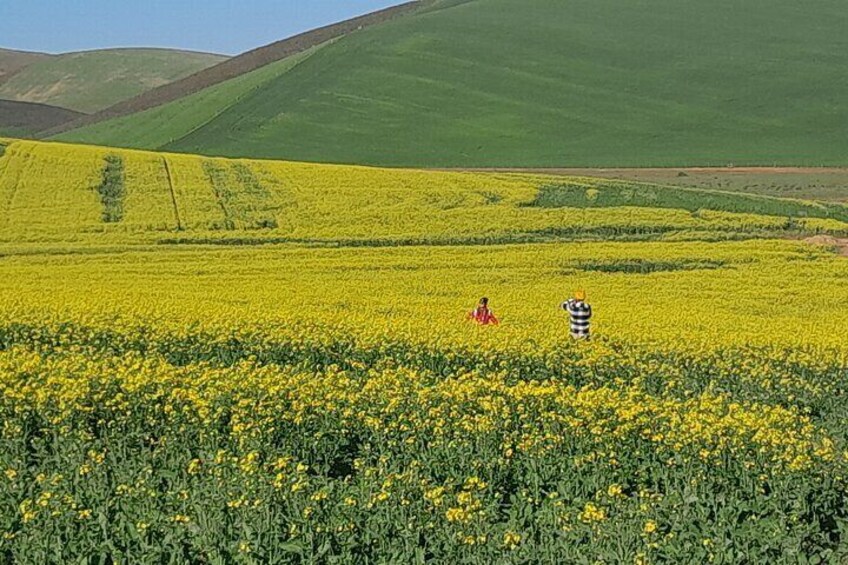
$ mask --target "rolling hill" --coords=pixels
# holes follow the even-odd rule
[[[34,135],[38,132],[47,129],[52,128],[83,116],[83,114],[62,108],[40,104],[4,100],[0,100],[0,135],[11,137],[26,137]]]
[[[65,54],[54,56],[40,56],[33,61],[31,56],[21,62],[22,67],[0,84],[0,99],[47,104],[85,113],[94,112],[148,90],[187,76],[225,60],[223,56],[210,54],[161,49],[109,49]],[[15,60],[6,54],[0,53],[0,60]]]
[[[0,84],[2,84],[10,79],[15,74],[33,63],[51,58],[47,54],[4,49],[0,48]]]
[[[419,0],[409,2],[299,34],[250,51],[182,79],[150,90],[91,115],[48,134],[53,135],[106,120],[127,116],[162,106],[231,80],[237,79],[258,69],[297,56],[322,44],[336,39],[352,32],[402,16],[413,11],[431,0]],[[214,97],[222,103],[206,102],[207,111],[215,115],[239,97],[238,96],[221,99]],[[181,107],[167,115],[181,114]],[[245,83],[255,83],[255,78],[246,78]],[[262,76],[266,75],[267,71],[263,71]]]
[[[275,77],[233,97],[206,96],[203,121],[187,118],[185,104],[161,108],[154,119],[174,126],[162,137],[150,136],[150,114],[140,114],[69,132],[60,139],[131,147],[141,138],[144,147],[217,155],[402,166],[564,166],[811,165],[848,165],[848,104],[844,96],[848,83],[848,14],[839,0],[822,0],[814,4],[777,0],[761,2],[669,0],[467,0],[435,2],[395,20],[347,34],[294,66],[280,68]]]

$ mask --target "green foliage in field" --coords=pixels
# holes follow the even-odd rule
[[[663,166],[749,164],[848,164],[846,84],[848,15],[841,0],[823,0],[812,6],[788,0],[741,3],[735,0],[475,0],[440,4],[418,14],[351,34],[233,104],[217,104],[214,118],[199,128],[170,133],[165,149],[219,155],[392,165],[485,166]],[[114,140],[100,128],[98,135],[79,135],[85,141]],[[122,145],[134,144],[134,127],[120,134]]]
[[[104,223],[118,223],[123,219],[124,211],[124,200],[125,192],[123,159],[118,155],[111,154],[105,157],[105,164],[101,183],[97,189],[100,197],[103,208],[102,219]]]
[[[12,138],[25,138],[33,134],[34,132],[20,128],[4,127],[6,128],[0,128],[0,135]]]
[[[43,103],[88,113],[100,110],[152,88],[184,77],[224,60],[222,56],[209,54],[160,49],[112,49],[67,54],[48,58],[33,63],[0,86],[0,98],[22,101]]]
[[[60,140],[74,140],[110,146],[146,149],[155,149],[175,142],[190,132],[203,127],[214,120],[223,112],[271,80],[283,75],[312,53],[313,49],[267,66],[167,104],[128,116],[88,126],[55,137]]]
[[[697,260],[682,259],[676,260],[625,259],[612,261],[604,260],[589,260],[576,262],[573,267],[578,270],[591,272],[647,274],[661,272],[686,271],[690,270],[715,269],[722,268],[726,264],[721,261]]]
[[[553,184],[543,187],[532,205],[547,208],[565,207],[585,208],[635,206],[639,207],[681,209],[696,213],[700,210],[711,210],[738,213],[752,213],[791,217],[829,218],[848,222],[848,206],[837,203],[826,203],[774,198],[719,191],[675,188],[644,184],[617,182],[585,184],[566,181],[560,184]]]
[[[39,398],[0,405],[8,430],[3,441],[0,528],[8,536],[2,554],[8,562],[64,563],[89,558],[179,563],[238,562],[249,557],[268,564],[304,563],[318,556],[337,563],[414,562],[425,554],[428,564],[578,562],[584,556],[614,564],[650,554],[678,563],[705,562],[718,555],[722,562],[795,563],[785,555],[804,554],[836,562],[848,556],[844,539],[846,489],[837,463],[786,473],[750,446],[699,458],[698,447],[710,444],[708,434],[679,449],[662,449],[651,436],[667,430],[666,416],[654,421],[651,388],[687,369],[681,390],[663,391],[663,402],[685,411],[677,418],[719,418],[723,410],[734,410],[734,418],[756,418],[753,403],[739,400],[735,409],[719,404],[702,415],[685,404],[690,394],[708,403],[696,387],[738,381],[714,369],[723,357],[664,356],[615,343],[601,350],[608,365],[592,372],[592,351],[567,346],[559,355],[514,357],[457,350],[430,350],[386,342],[387,358],[349,341],[247,341],[234,335],[232,345],[198,334],[167,343],[102,333],[86,344],[85,330],[66,323],[61,333],[22,327],[0,329],[0,340],[13,347],[0,355],[6,385],[33,388]],[[631,408],[646,417],[632,423],[605,404],[572,431],[556,417],[557,395],[642,401]],[[836,362],[769,361],[767,354],[790,357],[794,352],[735,350],[723,352],[752,365],[787,372],[816,371],[844,386],[844,368]],[[769,391],[769,401],[801,404],[793,394],[804,388],[789,384]],[[537,427],[545,426],[552,445],[516,446]],[[54,348],[49,340],[74,345],[77,352]],[[446,430],[442,410],[458,416]],[[74,399],[71,408],[55,409],[67,395]],[[507,371],[519,376],[504,382],[494,374]],[[816,421],[843,413],[830,407]],[[575,417],[568,412],[561,419],[588,417],[583,406]],[[40,341],[48,342],[49,353],[38,353]],[[523,399],[519,390],[540,391]]]

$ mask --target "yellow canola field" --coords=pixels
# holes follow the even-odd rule
[[[40,142],[10,140],[0,165],[0,241],[8,243],[76,241],[149,242],[180,239],[215,241],[244,240],[330,242],[496,243],[554,238],[665,237],[726,238],[737,232],[848,233],[848,211],[841,209],[840,218],[830,217],[822,205],[797,201],[774,201],[770,215],[736,212],[732,197],[722,196],[719,207],[693,210],[684,205],[694,191],[681,192],[681,198],[651,207],[650,200],[629,206],[627,200],[596,203],[595,193],[631,193],[646,189],[640,184],[581,178],[405,170],[271,161],[232,160]],[[100,188],[106,156],[117,156],[121,161],[119,198],[125,215],[118,223],[101,222]],[[556,185],[579,196],[577,204],[547,207],[534,204],[542,188]],[[654,187],[649,190],[675,193],[675,188]]]
[[[588,179],[567,179],[571,207],[532,206],[553,180],[548,177],[450,173],[206,158],[10,140],[0,168],[0,561],[43,563],[81,562],[276,563],[328,562],[537,563],[787,562],[848,560],[848,442],[848,261],[828,249],[784,238],[815,232],[843,233],[847,225],[836,219],[616,205],[632,186]],[[594,312],[591,342],[572,342],[561,303],[579,288],[587,290]],[[479,328],[465,316],[486,295],[503,324]],[[106,155],[122,179],[103,188]],[[651,238],[655,241],[562,241],[585,238]],[[816,205],[768,201],[773,211]]]
[[[45,310],[68,319],[120,318],[129,321],[151,319],[152,330],[166,326],[179,328],[198,321],[213,328],[246,327],[263,332],[306,321],[361,335],[391,333],[413,341],[452,341],[496,347],[529,342],[555,348],[567,335],[566,314],[558,307],[576,288],[586,288],[596,313],[592,323],[598,335],[635,342],[649,342],[670,347],[742,345],[828,346],[841,348],[848,344],[839,328],[848,327],[848,262],[826,249],[798,242],[754,241],[718,243],[682,242],[531,244],[526,245],[317,249],[282,246],[232,247],[164,246],[124,252],[50,250],[7,255],[0,264],[4,275],[0,281],[0,297],[7,320],[18,316],[38,318]],[[464,314],[485,294],[503,323],[502,327],[474,331],[465,323]]]
[[[268,562],[292,562],[274,551],[279,543],[311,555],[331,543],[371,555],[413,555],[421,538],[433,545],[435,561],[521,562],[560,558],[571,562],[586,553],[607,562],[690,558],[696,546],[700,560],[737,558],[736,543],[763,558],[779,550],[798,551],[797,538],[766,534],[788,520],[817,539],[830,529],[808,516],[837,516],[847,494],[844,409],[848,387],[848,284],[848,262],[824,249],[783,241],[536,244],[500,246],[313,249],[284,246],[49,250],[7,254],[0,262],[0,387],[5,449],[0,458],[6,541],[14,556],[38,555],[57,536],[64,540],[62,559],[99,552],[100,525],[91,517],[115,507],[119,522],[142,536],[109,529],[136,555],[169,556],[181,547],[200,556],[214,545],[225,561],[251,555]],[[573,343],[559,304],[576,287],[586,288],[596,313],[592,343]],[[504,324],[482,329],[464,320],[464,313],[485,293]],[[839,544],[807,541],[806,550],[829,555]],[[752,528],[737,527],[752,512],[760,517]],[[688,511],[721,518],[681,519]]]

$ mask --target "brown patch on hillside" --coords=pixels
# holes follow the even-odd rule
[[[36,103],[4,100],[0,100],[0,129],[16,135],[33,135],[39,131],[50,128],[84,117],[85,114],[59,107]]]
[[[103,121],[132,114],[160,106],[253,71],[267,65],[303,52],[318,45],[370,26],[386,22],[412,12],[430,4],[433,0],[416,0],[320,28],[288,38],[248,52],[182,79],[151,90],[101,111],[70,123],[42,132],[43,137],[47,137]]]
[[[820,235],[804,239],[803,241],[810,244],[828,247],[836,250],[837,253],[845,257],[848,257],[848,238],[837,238],[832,236]]]

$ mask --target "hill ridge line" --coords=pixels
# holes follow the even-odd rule
[[[166,104],[258,69],[267,65],[302,52],[308,49],[355,31],[397,18],[432,4],[432,0],[413,0],[407,2],[350,19],[318,28],[254,49],[184,78],[148,91],[78,120],[41,132],[40,136],[46,138],[82,127],[144,111]]]

